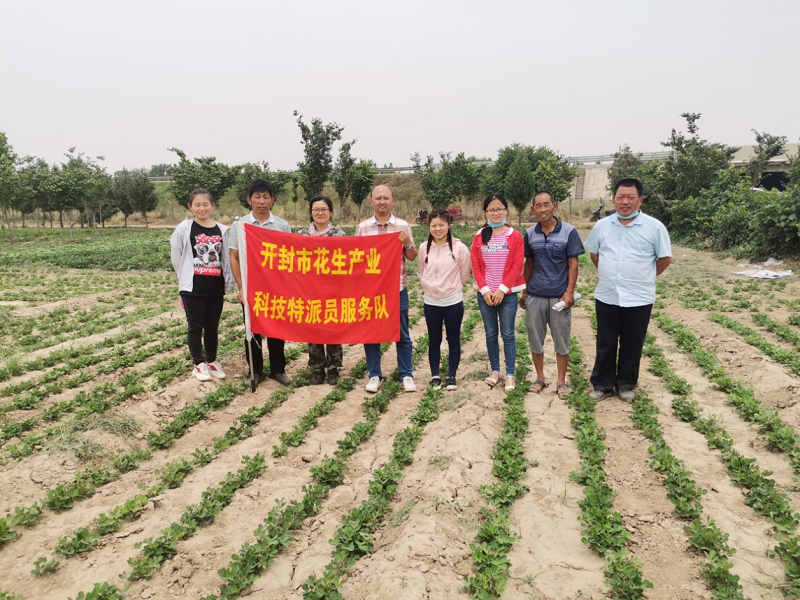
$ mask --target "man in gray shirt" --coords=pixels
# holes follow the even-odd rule
[[[253,209],[249,214],[235,221],[230,228],[228,243],[230,250],[230,263],[232,272],[238,291],[238,299],[244,308],[245,300],[243,294],[238,242],[238,233],[244,223],[291,234],[289,223],[270,212],[275,200],[273,187],[270,182],[263,179],[255,179],[248,185],[247,201]],[[284,351],[285,341],[279,339],[266,337],[269,356],[269,377],[286,386],[291,385],[291,379],[285,372],[286,361]],[[261,345],[262,335],[254,334],[249,343],[245,340],[246,359],[249,365],[252,356],[253,371],[256,377],[260,376],[263,370],[263,353]]]

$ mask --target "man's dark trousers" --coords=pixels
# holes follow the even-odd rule
[[[269,358],[269,375],[285,373],[286,362],[284,350],[286,341],[279,339],[267,337],[266,339]],[[256,375],[260,376],[263,371],[263,360],[262,335],[254,333],[249,343],[246,338],[244,343],[246,360],[248,365],[250,364],[250,354],[252,351],[253,361],[253,370]]]
[[[607,304],[596,299],[595,304],[597,323],[596,358],[590,380],[595,390],[608,391],[624,391],[633,389],[638,381],[641,356],[653,304],[634,307],[623,307]]]

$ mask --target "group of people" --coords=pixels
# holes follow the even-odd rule
[[[655,293],[655,280],[671,263],[671,245],[665,226],[639,210],[643,201],[642,183],[634,179],[623,179],[613,189],[616,213],[598,222],[584,244],[576,228],[557,217],[558,204],[548,191],[537,192],[530,207],[537,223],[522,234],[507,223],[508,203],[502,194],[489,195],[482,204],[486,222],[475,235],[470,249],[451,233],[452,218],[446,209],[434,209],[429,215],[429,237],[417,251],[409,223],[393,215],[394,195],[387,185],[377,185],[368,197],[374,215],[356,226],[356,237],[397,233],[400,245],[400,339],[396,344],[398,372],[405,392],[415,392],[408,310],[407,262],[417,260],[429,341],[430,388],[454,390],[461,356],[461,327],[464,314],[464,285],[472,276],[484,328],[491,373],[483,380],[491,389],[501,383],[499,338],[503,341],[505,372],[502,381],[506,393],[515,390],[516,337],[515,324],[518,307],[525,310],[525,324],[536,376],[530,389],[537,394],[549,386],[544,371],[544,342],[548,327],[555,346],[557,372],[556,392],[560,397],[572,393],[566,382],[573,306],[577,298],[578,258],[587,248],[599,277],[594,299],[597,318],[596,360],[591,375],[591,399],[599,401],[616,393],[622,401],[633,401],[640,360]],[[217,334],[224,294],[236,285],[239,302],[244,306],[238,233],[243,223],[290,233],[290,225],[271,211],[275,192],[268,181],[256,178],[248,188],[247,201],[253,210],[229,228],[211,218],[215,200],[207,190],[193,190],[187,205],[194,218],[178,225],[171,238],[172,262],[178,276],[181,299],[188,322],[188,345],[198,380],[226,377],[217,357]],[[337,384],[342,363],[342,345],[309,344],[311,384]],[[326,196],[316,196],[309,201],[310,224],[295,232],[307,236],[345,236],[345,232],[332,224],[333,204]],[[268,377],[289,386],[283,340],[266,337],[269,360]],[[382,380],[380,344],[365,344],[368,379],[365,390],[378,393]],[[246,358],[258,376],[263,372],[262,335],[245,342]],[[446,376],[440,372],[443,333],[449,350]]]

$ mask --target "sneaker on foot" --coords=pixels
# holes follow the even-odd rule
[[[625,402],[629,403],[633,401],[635,397],[635,392],[631,389],[632,390],[619,390],[618,395],[619,399]]]
[[[193,373],[196,378],[201,381],[207,381],[211,379],[211,375],[208,367],[205,363],[201,363],[194,366]]]
[[[319,385],[325,382],[325,371],[314,371],[310,378],[310,385]]]
[[[506,393],[514,391],[515,387],[515,377],[512,375],[505,375],[505,384],[504,389]]]
[[[336,385],[339,380],[339,375],[338,368],[329,368],[327,375],[327,381],[329,385]]]
[[[403,387],[405,392],[416,392],[417,388],[412,377],[410,376],[404,376],[402,380]]]
[[[282,373],[270,373],[268,378],[275,380],[280,384],[287,387],[291,385],[292,381],[290,377],[284,372]]]
[[[207,362],[206,365],[209,372],[211,376],[217,378],[221,379],[225,379],[226,375],[218,361],[211,362]]]
[[[456,380],[454,376],[448,376],[446,379],[446,390],[450,391],[454,391],[457,389]]]
[[[440,376],[433,376],[428,385],[431,388],[435,390],[440,390],[442,387],[442,381]]]
[[[594,389],[589,395],[589,399],[595,402],[597,402],[613,395],[612,391]]]
[[[365,391],[372,393],[377,393],[380,387],[381,382],[381,378],[378,376],[374,376],[369,378],[369,380],[365,387]]]

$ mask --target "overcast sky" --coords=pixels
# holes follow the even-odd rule
[[[797,36],[800,1],[774,0],[768,4],[738,0],[492,1],[270,1],[107,0],[0,0],[0,126],[19,155],[38,155],[57,163],[72,145],[89,156],[104,155],[109,171],[177,160],[170,147],[182,148],[190,157],[211,155],[228,164],[268,160],[272,169],[293,169],[303,153],[293,111],[343,125],[345,139],[358,139],[352,154],[382,164],[408,165],[410,153],[431,154],[450,151],[494,158],[498,149],[512,142],[548,146],[567,156],[611,153],[626,142],[636,151],[658,151],[673,129],[686,130],[680,112],[701,112],[700,134],[707,139],[734,145],[753,143],[752,129],[788,137],[791,143],[800,139],[800,43]]]

